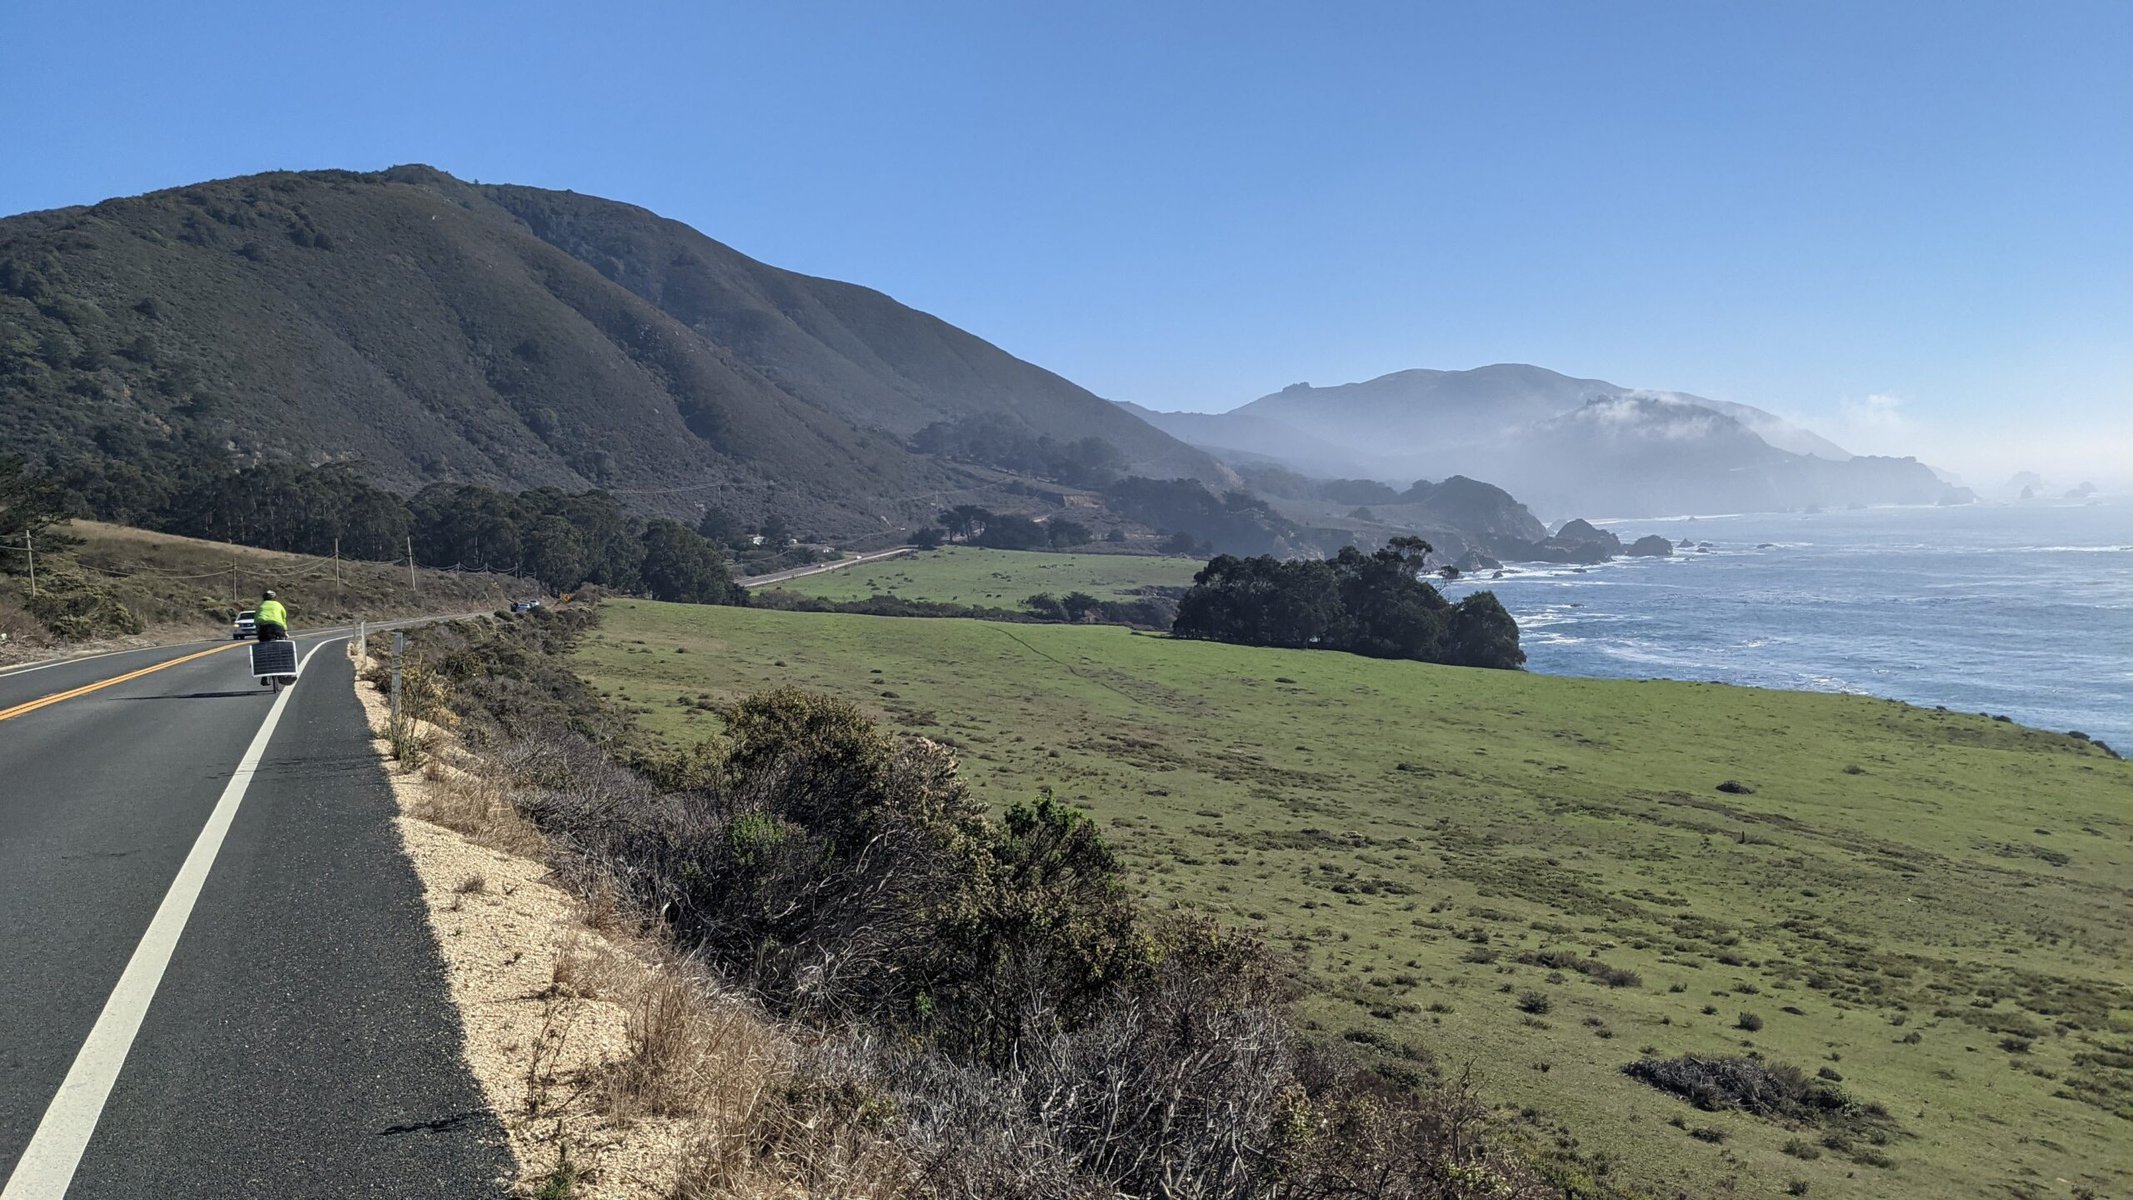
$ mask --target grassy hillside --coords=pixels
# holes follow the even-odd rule
[[[2133,769],[2067,737],[1864,698],[1673,683],[1579,680],[1176,641],[1118,629],[816,615],[619,603],[578,661],[591,680],[638,706],[647,727],[680,740],[715,734],[709,700],[780,682],[857,697],[885,719],[955,745],[975,788],[997,803],[1049,789],[1098,815],[1150,894],[1255,929],[1296,952],[1317,984],[1311,1015],[1356,1041],[1422,1047],[1455,1068],[1466,1062],[1540,1145],[1570,1148],[1651,1194],[1783,1196],[1796,1181],[1814,1197],[2115,1195],[2133,1182]],[[1836,1074],[1857,1097],[1885,1105],[1901,1130],[1884,1145],[1822,1146],[1819,1133],[1737,1113],[1702,1113],[1621,1073],[1642,1054],[1749,1054]]]
[[[80,547],[40,564],[41,586],[92,589],[99,599],[121,606],[139,620],[143,637],[161,639],[226,636],[235,611],[252,607],[263,589],[279,592],[299,628],[365,619],[488,610],[540,590],[536,584],[491,574],[420,570],[412,587],[405,567],[343,561],[337,581],[332,561],[80,521],[68,530],[83,541]],[[9,635],[0,651],[12,659],[63,648],[65,644],[30,614],[26,576],[0,573],[0,631]]]
[[[884,514],[917,522],[978,477],[907,450],[897,438],[936,418],[995,412],[1055,438],[1105,437],[1137,471],[1228,478],[1211,460],[1056,376],[869,290],[777,270],[643,209],[571,194],[472,186],[425,167],[373,173],[325,172],[263,174],[0,220],[0,444],[19,454],[128,460],[120,475],[175,452],[317,460],[360,457],[396,488],[449,479],[511,487],[612,487],[677,517],[714,503],[754,519],[773,511],[809,531],[838,536],[881,532]]]
[[[776,585],[782,590],[833,600],[858,600],[885,593],[911,600],[1013,608],[1034,593],[1046,592],[1060,596],[1079,590],[1103,598],[1131,598],[1142,586],[1188,587],[1205,562],[1194,558],[1006,551],[966,546],[945,546],[938,550],[912,554],[865,566],[801,577]]]

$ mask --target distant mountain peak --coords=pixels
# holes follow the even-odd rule
[[[1625,387],[1605,380],[1575,377],[1532,364],[1499,362],[1462,370],[1408,369],[1345,385],[1294,385],[1218,415],[1151,414],[1147,419],[1193,443],[1327,475],[1352,475],[1390,482],[1462,472],[1499,482],[1539,509],[1619,515],[1762,510],[1855,503],[1933,503],[1949,491],[1929,470],[1895,460],[1859,461],[1835,443],[1757,407],[1680,392]]]

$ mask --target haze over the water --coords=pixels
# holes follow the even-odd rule
[[[7,6],[0,37],[18,52],[0,80],[0,131],[10,148],[0,212],[52,207],[257,170],[428,162],[467,177],[574,189],[643,203],[768,261],[879,287],[1109,396],[1164,409],[1223,410],[1298,380],[1337,384],[1404,368],[1511,362],[1751,404],[1797,420],[1857,452],[1913,454],[1988,488],[2027,468],[2064,483],[2133,484],[2133,72],[2133,5],[2103,0],[2014,5],[1922,3],[1358,5],[637,4],[592,10],[495,2],[437,6],[393,0],[363,10],[280,5],[218,20],[163,4]]]

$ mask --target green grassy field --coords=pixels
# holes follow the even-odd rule
[[[833,600],[856,600],[887,593],[911,600],[956,603],[981,607],[1017,608],[1031,595],[1046,591],[1058,597],[1077,590],[1107,599],[1130,597],[1142,585],[1188,587],[1205,560],[1177,557],[1006,551],[964,546],[950,546],[871,564],[802,577],[776,585],[783,590]]]
[[[1148,895],[1255,929],[1302,957],[1320,988],[1306,1004],[1309,1017],[1356,1040],[1425,1047],[1450,1071],[1470,1062],[1487,1096],[1515,1111],[1531,1136],[1610,1164],[1609,1179],[1660,1194],[1783,1196],[1796,1181],[1813,1197],[2133,1195],[2133,767],[2060,735],[1863,698],[1679,683],[1579,680],[1187,642],[1110,627],[1029,626],[617,603],[579,661],[594,684],[640,707],[645,727],[680,740],[717,733],[702,700],[787,683],[854,697],[889,723],[954,745],[977,792],[998,803],[1050,789],[1099,816]],[[1811,1071],[1827,1067],[1856,1097],[1885,1104],[1902,1128],[1886,1145],[1821,1148],[1817,1134],[1737,1113],[1703,1114],[1620,1073],[1639,1054],[1740,1054],[1751,1050]],[[1620,987],[1520,958],[1549,948],[1639,975]],[[1546,997],[1545,1014],[1520,1011],[1527,992]]]

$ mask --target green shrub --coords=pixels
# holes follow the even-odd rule
[[[139,616],[119,600],[105,584],[73,568],[39,570],[37,595],[24,598],[24,609],[56,637],[76,641],[140,634],[145,627]]]
[[[1521,955],[1519,960],[1530,964],[1576,971],[1612,988],[1632,988],[1641,986],[1641,976],[1635,971],[1611,966],[1599,960],[1585,957],[1563,950],[1544,950]]]
[[[1844,1143],[1844,1133],[1884,1137],[1895,1128],[1895,1122],[1880,1104],[1858,1102],[1830,1082],[1814,1079],[1792,1065],[1750,1057],[1706,1058],[1691,1055],[1669,1060],[1644,1058],[1625,1066],[1624,1073],[1657,1089],[1673,1094],[1706,1111],[1742,1110],[1769,1119],[1834,1127],[1830,1136]]]

